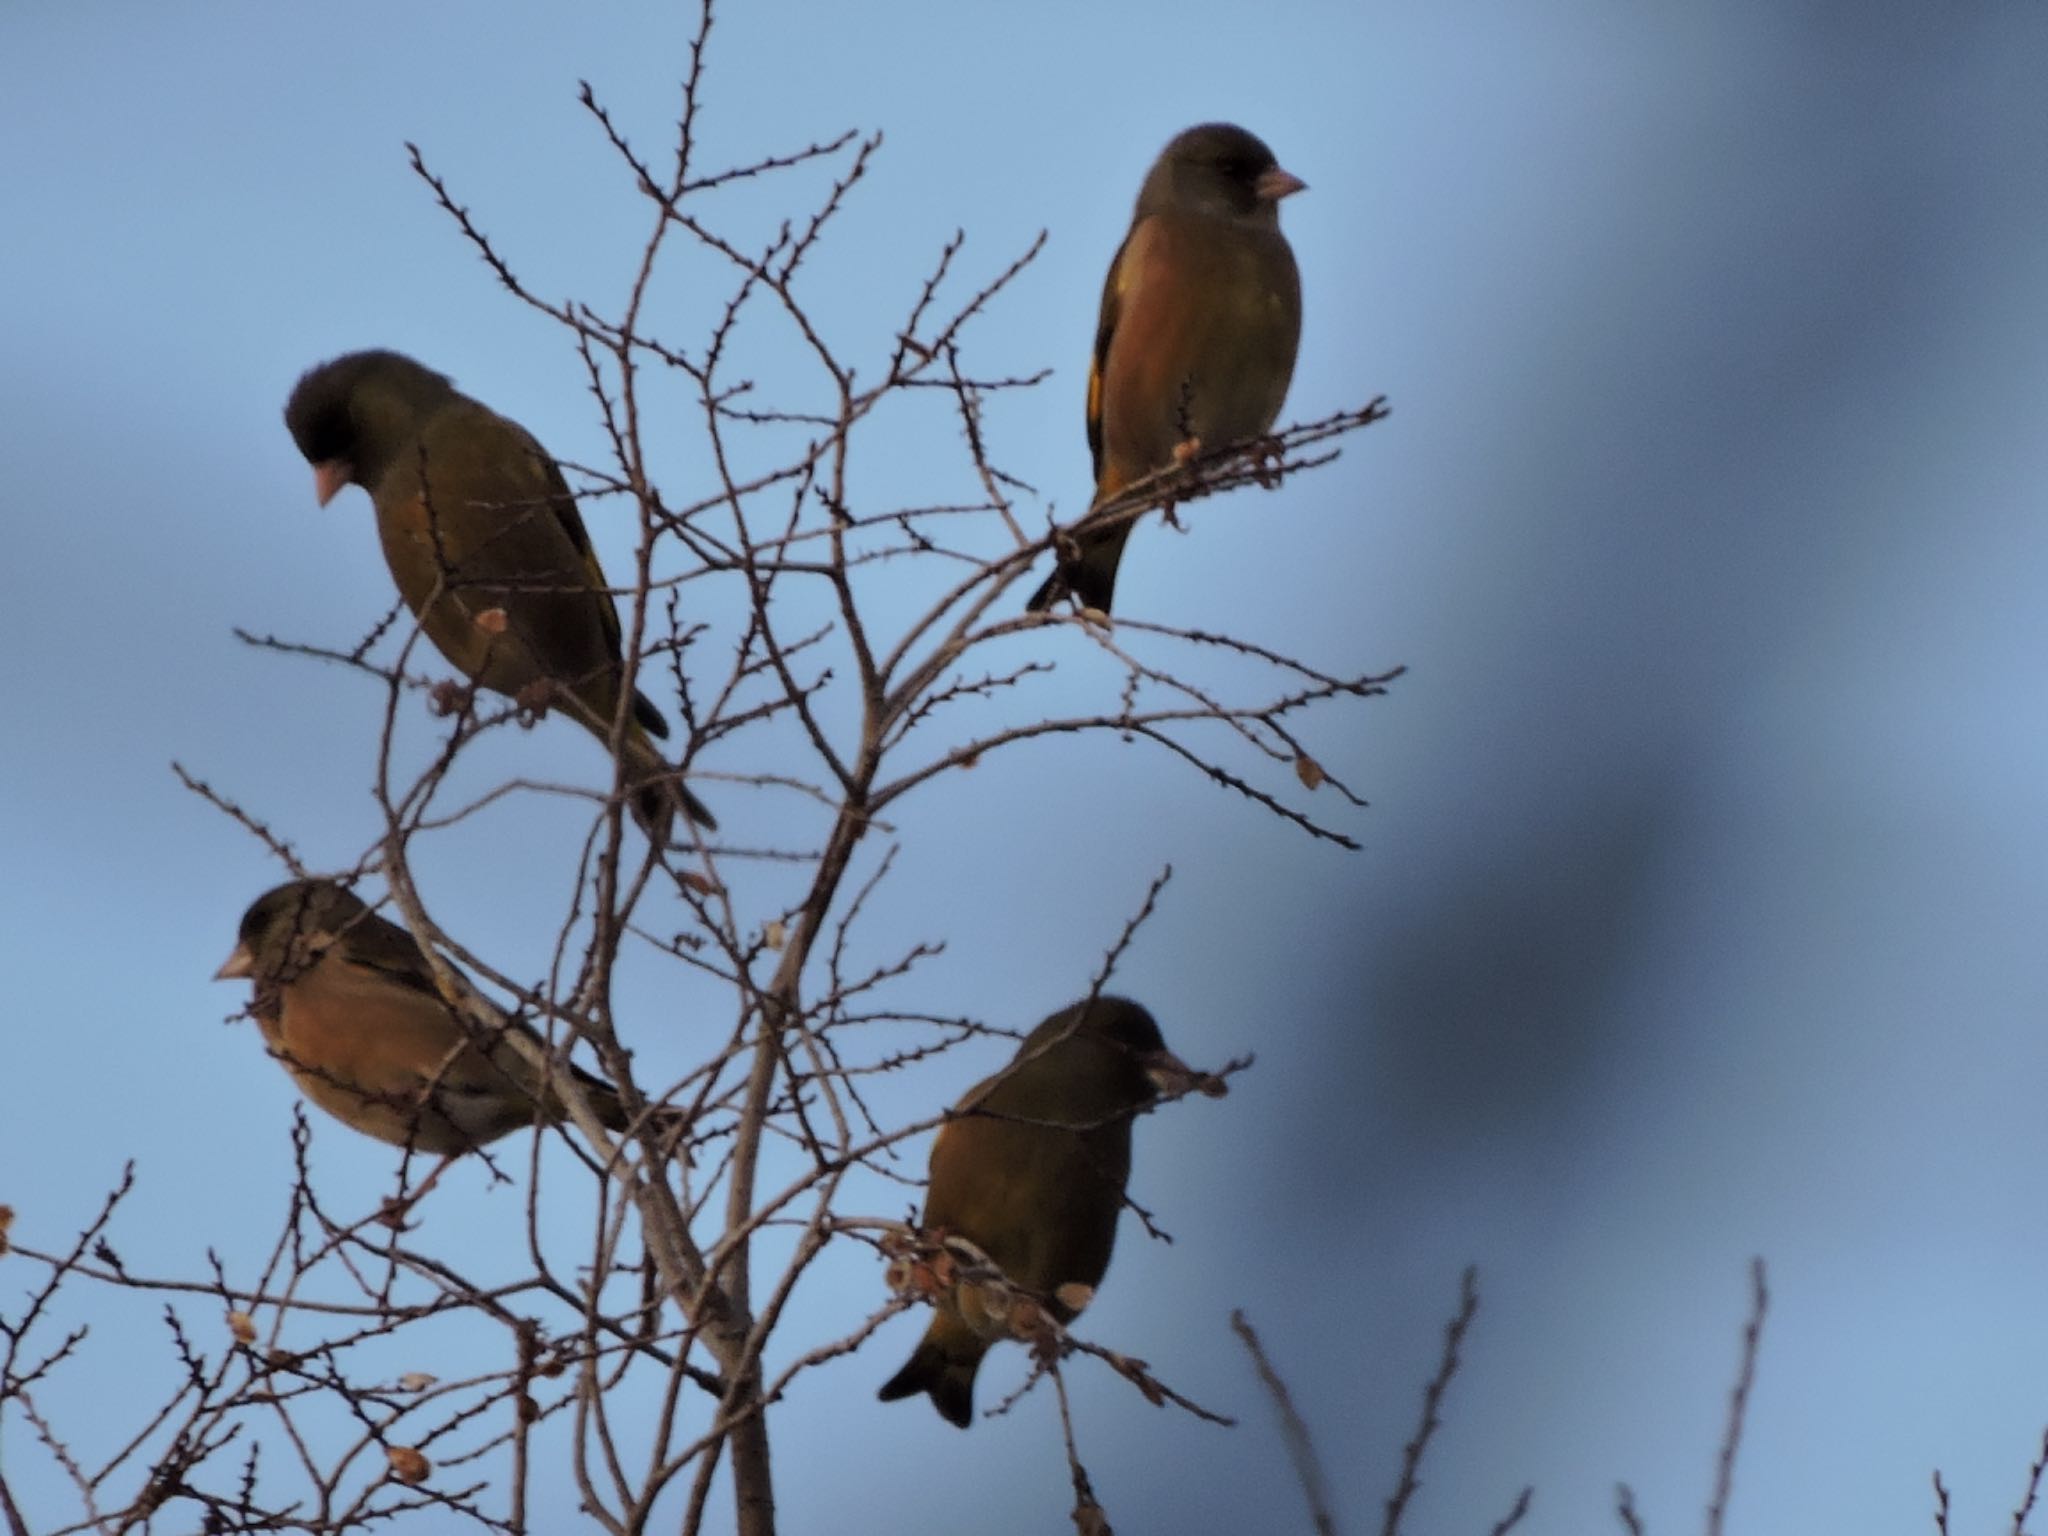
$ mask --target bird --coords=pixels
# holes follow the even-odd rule
[[[1199,455],[1267,434],[1277,418],[1291,382],[1302,320],[1297,262],[1279,224],[1279,202],[1307,185],[1280,166],[1266,142],[1235,124],[1209,123],[1187,129],[1168,142],[1142,183],[1131,225],[1106,274],[1088,378],[1085,421],[1095,480],[1091,509],[1107,505],[1133,483]],[[1084,609],[1111,611],[1117,571],[1135,516],[1079,536],[1077,553],[1065,559],[1026,604],[1035,613],[1070,593]]]
[[[240,921],[236,945],[214,979],[253,982],[251,1011],[270,1051],[312,1103],[360,1133],[391,1144],[452,1159],[523,1127],[563,1120],[567,1110],[544,1070],[549,1048],[533,1029],[515,1020],[493,1034],[468,1026],[438,989],[428,960],[410,932],[379,915],[346,887],[329,879],[304,879],[282,884],[254,900]],[[624,1132],[631,1122],[614,1086],[572,1064],[565,1069],[608,1129]]]
[[[284,419],[295,444],[313,468],[316,499],[323,507],[348,484],[361,486],[371,497],[383,550],[399,592],[430,640],[472,683],[525,702],[539,691],[609,746],[624,684],[621,626],[601,568],[560,467],[528,431],[456,389],[449,378],[394,350],[364,350],[335,358],[304,373],[289,396]],[[676,810],[707,829],[717,827],[714,817],[680,782],[649,738],[668,735],[668,722],[642,692],[633,692],[619,751],[636,818],[654,840],[665,841]]]
[[[1025,1038],[1009,1067],[971,1088],[939,1130],[930,1155],[928,1190],[921,1225],[925,1233],[966,1239],[1064,1324],[1083,1305],[1108,1268],[1130,1168],[1133,1119],[1165,1093],[1224,1091],[1219,1079],[1193,1071],[1167,1049],[1152,1014],[1129,999],[1104,995],[1073,1004],[1046,1018]],[[984,1354],[1006,1331],[956,1286],[936,1297],[933,1319],[908,1361],[877,1393],[886,1402],[925,1392],[945,1420],[964,1429],[972,1421],[974,1381]]]

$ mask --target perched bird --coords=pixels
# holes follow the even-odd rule
[[[237,945],[214,979],[250,979],[255,987],[251,1011],[271,1053],[286,1069],[309,1100],[359,1132],[393,1144],[451,1158],[522,1127],[564,1119],[566,1110],[545,1079],[546,1045],[532,1029],[516,1022],[488,1042],[474,1036],[437,989],[427,960],[409,931],[373,913],[364,902],[334,881],[304,880],[285,884],[256,899],[241,919]],[[574,1065],[567,1069],[609,1129],[624,1131],[629,1121],[613,1087]]]
[[[1066,1008],[1043,1021],[1022,1043],[1011,1066],[969,1090],[934,1139],[922,1227],[929,1233],[965,1238],[988,1256],[1012,1283],[1035,1296],[1063,1323],[1075,1314],[1073,1286],[1094,1289],[1108,1267],[1130,1167],[1133,1118],[1165,1092],[1222,1092],[1220,1081],[1192,1071],[1166,1048],[1157,1025],[1146,1009],[1126,999],[1104,996]],[[877,1394],[886,1402],[926,1392],[943,1418],[963,1428],[971,1422],[973,1386],[982,1357],[1003,1331],[956,1289],[938,1296],[930,1325],[909,1361]]]
[[[1233,124],[1204,124],[1180,133],[1167,145],[1144,179],[1130,228],[1107,274],[1088,380],[1085,421],[1095,476],[1094,507],[1111,502],[1130,484],[1202,452],[1214,452],[1269,432],[1284,402],[1295,361],[1301,318],[1300,282],[1293,254],[1279,227],[1278,203],[1306,184],[1279,166],[1265,142]],[[1117,569],[1133,523],[1127,520],[1080,537],[1078,559],[1063,563],[1029,600],[1027,611],[1039,611],[1069,592],[1087,609],[1111,610]]]
[[[311,369],[297,382],[285,409],[286,426],[315,473],[316,497],[323,506],[347,484],[361,485],[371,496],[383,550],[401,595],[434,645],[471,681],[504,695],[528,698],[537,687],[608,744],[623,688],[620,622],[584,524],[558,465],[526,430],[455,389],[449,379],[396,352],[374,350],[349,354]],[[633,693],[620,754],[637,820],[658,840],[664,840],[676,809],[708,829],[717,823],[679,782],[649,738],[667,736],[668,724],[649,699]]]

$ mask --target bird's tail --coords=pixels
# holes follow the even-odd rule
[[[661,754],[651,738],[668,734],[666,721],[643,694],[635,694],[620,756],[631,791],[629,804],[635,819],[653,842],[666,844],[677,813],[707,830],[716,830],[718,823],[705,806],[682,785],[678,772]],[[555,694],[571,715],[602,742],[609,743],[613,716],[602,695],[592,699],[590,687],[566,689]]]
[[[622,1134],[633,1127],[617,1089],[609,1082],[571,1063],[570,1071],[607,1129]],[[667,1105],[651,1105],[648,1110],[648,1119],[659,1136],[672,1139],[674,1146],[680,1146],[692,1123],[689,1114],[683,1109]]]
[[[964,1322],[940,1310],[908,1361],[876,1394],[883,1401],[894,1401],[920,1393],[927,1393],[941,1417],[964,1430],[972,1423],[974,1383],[989,1342],[975,1335]]]
[[[1081,538],[1078,559],[1058,567],[1027,601],[1026,612],[1041,612],[1064,595],[1072,594],[1083,609],[1096,609],[1106,614],[1111,611],[1118,568],[1132,527],[1128,521]]]
[[[678,771],[662,757],[644,734],[637,731],[627,739],[623,762],[629,779],[639,786],[633,790],[630,805],[636,821],[654,842],[667,842],[677,814],[708,830],[715,830],[718,823],[706,807],[682,784]]]

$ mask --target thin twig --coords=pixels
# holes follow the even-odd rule
[[[2044,1475],[2048,1470],[2048,1431],[2044,1431],[2040,1450],[2030,1466],[2027,1483],[2020,1503],[2015,1512],[2011,1529],[2013,1536],[2025,1536],[2025,1522],[2037,1502]]]
[[[1440,1409],[1448,1387],[1460,1364],[1460,1347],[1478,1309],[1477,1267],[1469,1265],[1461,1276],[1459,1307],[1446,1327],[1444,1345],[1438,1369],[1425,1388],[1421,1418],[1415,1436],[1405,1445],[1400,1477],[1394,1493],[1387,1501],[1381,1536],[1396,1536],[1408,1505],[1420,1486],[1419,1470],[1430,1440],[1441,1425]]]
[[[1270,1363],[1259,1338],[1241,1309],[1232,1311],[1231,1324],[1251,1356],[1257,1372],[1275,1406],[1281,1422],[1282,1433],[1298,1481],[1309,1504],[1312,1521],[1319,1536],[1337,1536],[1338,1527],[1330,1511],[1327,1479],[1313,1444],[1307,1424],[1303,1420],[1283,1379]]]
[[[1616,1489],[1617,1515],[1629,1536],[1646,1536],[1646,1527],[1636,1509],[1633,1491],[1627,1483],[1618,1483]]]
[[[1714,1493],[1707,1512],[1706,1529],[1708,1536],[1721,1536],[1731,1492],[1735,1462],[1742,1438],[1749,1395],[1753,1385],[1761,1335],[1769,1300],[1764,1260],[1758,1256],[1751,1264],[1752,1298],[1749,1316],[1744,1329],[1740,1367],[1730,1400],[1728,1417],[1717,1459]],[[2037,1463],[2036,1478],[2041,1470]]]

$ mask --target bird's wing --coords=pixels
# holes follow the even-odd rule
[[[612,654],[619,655],[622,644],[622,631],[615,607],[608,593],[608,584],[573,496],[559,465],[526,430],[508,421],[509,426],[533,457],[546,482],[550,505],[555,521],[574,550],[590,587],[600,599],[601,619],[607,643]]]
[[[418,992],[423,992],[440,1002],[440,996],[430,966],[410,932],[373,912],[367,912],[348,925],[341,937],[340,954],[344,962],[376,977]]]
[[[1104,451],[1103,416],[1103,386],[1109,352],[1138,262],[1130,259],[1148,220],[1135,223],[1116,253],[1106,275],[1087,386],[1086,427],[1096,485],[1101,483]]]
[[[622,657],[623,631],[608,585],[585,525],[559,465],[528,432],[508,420],[507,425],[518,435],[543,473],[554,520],[581,563],[582,573],[598,612],[605,648],[612,658]],[[636,692],[633,702],[634,719],[653,736],[665,738],[669,733],[668,722],[645,695]],[[601,736],[609,731],[609,719],[601,719],[597,727]]]
[[[484,670],[491,646],[472,626],[487,610],[498,609],[509,621],[529,659],[530,673],[568,683],[600,733],[609,726],[612,680],[619,670],[622,636],[617,612],[585,527],[559,468],[534,438],[518,425],[465,398],[437,413],[422,434],[417,467],[408,466],[379,488],[378,509],[388,557],[416,612],[447,567],[459,577],[435,607],[449,611],[427,624],[437,646],[475,679]],[[484,684],[510,694],[534,679],[500,657]],[[659,735],[666,727],[655,710],[635,704],[636,718]]]

